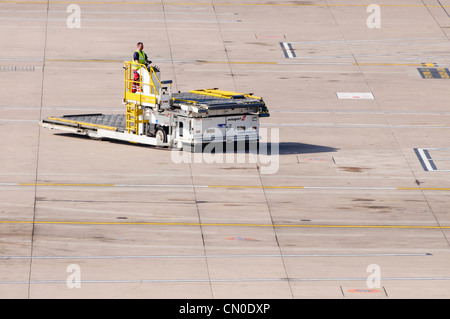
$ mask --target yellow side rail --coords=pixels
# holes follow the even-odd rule
[[[159,94],[159,89],[161,86],[161,82],[157,75],[155,71],[151,65],[148,69],[144,64],[137,63],[133,61],[126,61],[124,68],[124,102],[128,102],[132,101],[138,105],[142,105],[142,103],[147,103],[156,104],[157,98]],[[145,72],[149,72],[149,81],[144,83],[142,74]],[[147,86],[150,88],[148,94],[144,94],[144,87]],[[138,74],[135,79],[135,73]]]
[[[211,96],[225,98],[231,99],[234,96],[243,96],[249,98],[259,99],[259,100],[263,98],[255,96],[251,94],[246,94],[228,91],[221,90],[217,89],[203,89],[199,90],[192,90],[188,92],[193,93]]]
[[[258,97],[253,95],[252,93],[248,94],[239,93],[230,91],[226,91],[217,89],[202,89],[198,90],[193,90],[189,91],[190,93],[199,94],[216,97],[223,98],[231,99],[234,97],[239,96],[243,96],[247,98],[251,98],[255,99],[262,100],[262,97]],[[259,111],[259,116],[262,117],[266,117],[270,116],[269,111],[266,105],[263,103],[264,104],[260,106]]]

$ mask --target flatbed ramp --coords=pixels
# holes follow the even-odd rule
[[[82,115],[64,115],[60,117],[50,117],[42,121],[41,126],[47,128],[64,132],[90,136],[90,137],[99,139],[106,138],[143,144],[161,146],[168,146],[168,144],[160,141],[153,137],[139,135],[128,133],[126,126],[126,116],[123,114],[84,114]]]
[[[69,127],[78,128],[94,129],[99,128],[112,130],[122,132],[124,132],[126,128],[126,118],[124,114],[103,114],[93,114],[71,115],[64,115],[60,117],[50,117],[43,120],[43,124],[44,123],[67,126]]]

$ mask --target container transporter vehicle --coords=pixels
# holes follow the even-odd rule
[[[40,125],[46,128],[72,133],[89,136],[96,139],[110,139],[163,147],[192,150],[211,142],[237,142],[242,141],[259,144],[259,131],[259,118],[269,116],[268,110],[262,98],[253,96],[253,93],[245,94],[220,90],[216,88],[193,90],[186,93],[172,93],[172,80],[160,81],[160,69],[146,64],[141,64],[127,60],[124,64],[124,89],[123,102],[126,106],[125,114],[87,114],[56,116],[43,119]]]

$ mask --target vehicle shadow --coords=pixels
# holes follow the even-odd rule
[[[233,146],[231,143],[213,143],[205,144],[201,147],[192,148],[187,146],[184,150],[192,152],[197,152],[217,154],[224,153],[222,154],[239,153],[255,153],[267,155],[287,155],[321,153],[337,152],[340,149],[326,146],[324,146],[293,142],[284,142],[274,143],[270,142],[266,143],[262,142],[258,144],[254,143],[245,143],[235,142]]]
[[[217,154],[222,153],[256,153],[267,155],[287,155],[304,154],[325,153],[336,152],[340,150],[333,147],[293,142],[265,143],[262,142],[258,144],[254,143],[219,143],[215,143],[206,143],[199,147],[194,148],[186,147],[183,150],[191,152],[197,152]],[[99,141],[115,144],[126,145],[132,147],[141,147],[162,150],[171,151],[171,149],[141,144],[132,143],[125,141],[106,139],[104,138]],[[69,133],[55,133],[56,136],[67,137],[90,140],[92,139],[88,136]]]
[[[340,149],[333,147],[302,143],[292,142],[280,142],[278,144],[279,154],[282,155],[303,154],[318,153],[323,153],[336,152]]]

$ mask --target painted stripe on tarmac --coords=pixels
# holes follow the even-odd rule
[[[327,4],[305,3],[279,3],[274,2],[264,3],[211,3],[189,2],[163,2],[165,3],[157,2],[133,1],[79,1],[75,0],[73,1],[50,1],[51,4],[81,4],[104,5],[157,5],[162,6],[181,5],[185,6],[188,5],[195,6],[193,5],[204,6],[262,6],[293,7],[367,7],[367,4]],[[415,4],[379,4],[380,7],[394,7],[427,8],[445,8],[450,6]],[[47,0],[26,1],[10,0],[3,0],[2,3],[7,4],[48,4]]]
[[[316,128],[353,128],[360,129],[364,128],[385,129],[391,128],[394,129],[450,129],[450,126],[445,124],[437,125],[401,125],[379,124],[369,124],[357,123],[353,124],[349,123],[261,123],[260,127],[276,127],[307,128],[311,127]]]
[[[185,282],[201,283],[220,282],[271,282],[275,281],[279,282],[294,281],[349,281],[359,281],[366,282],[368,277],[360,278],[247,278],[225,279],[135,279],[113,280],[80,280],[79,283],[84,284],[94,283],[98,284],[121,283],[171,283],[178,282],[176,283]],[[382,277],[380,281],[407,281],[440,280],[450,280],[450,277]],[[68,280],[34,280],[32,281],[0,281],[0,284],[67,284]]]
[[[306,128],[310,127],[319,128],[355,128],[359,129],[368,128],[382,129],[386,128],[401,129],[450,129],[450,126],[444,124],[438,125],[400,125],[378,124],[365,124],[331,123],[261,123],[260,127],[275,127]],[[40,121],[34,120],[3,119],[0,119],[0,124],[30,124],[35,125],[40,123]]]
[[[129,255],[107,256],[0,256],[0,260],[27,260],[31,259],[38,260],[47,260],[64,259],[62,260],[73,259],[153,259],[188,258],[250,258],[285,257],[293,258],[294,257],[306,258],[313,257],[337,257],[335,258],[344,257],[400,257],[423,256],[432,256],[432,253],[374,253],[370,254],[288,254],[284,255],[276,254],[248,254],[218,255]]]
[[[10,183],[6,182],[4,183],[0,183],[0,187],[5,186],[13,186],[20,187],[24,186],[61,187],[115,187],[122,188],[120,187],[141,188],[230,188],[253,189],[299,189],[332,190],[400,190],[423,191],[450,191],[450,188],[440,187],[353,187],[331,186],[264,186],[242,185],[199,185],[177,184],[126,184],[92,183]]]
[[[304,62],[293,61],[292,58],[301,58],[296,56],[292,48],[287,50],[281,42],[281,46],[286,58],[290,58],[289,62],[283,61],[230,61],[208,60],[203,60],[199,59],[193,60],[181,60],[167,61],[163,60],[153,61],[156,63],[190,63],[213,64],[230,64],[253,65],[328,65],[369,66],[414,66],[419,67],[423,65],[420,63],[372,63],[340,62],[308,62],[302,61]],[[70,62],[93,63],[123,63],[124,60],[96,58],[88,58],[84,59],[46,59],[45,62]],[[10,57],[12,58],[0,58],[0,61],[16,61],[39,62],[43,62],[43,59],[20,59]],[[300,72],[327,73],[337,73],[337,71],[328,70],[326,71],[316,71],[308,70]],[[315,58],[330,58],[326,56],[314,57]],[[303,59],[308,59],[312,57],[300,57]],[[336,58],[336,56],[332,57],[332,58]],[[255,70],[251,71],[255,73]]]
[[[381,229],[436,229],[440,230],[445,229],[450,229],[450,226],[436,226],[414,225],[343,225],[297,224],[256,224],[234,223],[194,223],[160,222],[99,222],[77,221],[37,221],[1,220],[0,224],[30,224],[37,225],[41,224],[54,225],[104,225],[117,226],[121,225],[130,226],[194,226],[208,226],[231,227],[264,227],[287,228],[350,228]]]

